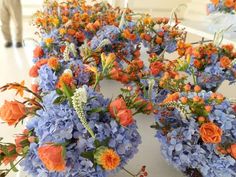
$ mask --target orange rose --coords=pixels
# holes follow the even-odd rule
[[[206,123],[202,124],[202,127],[201,125],[199,132],[200,130],[200,135],[202,139],[205,143],[212,143],[214,144],[219,143],[221,142],[222,130],[215,124],[211,122],[210,123]]]
[[[111,113],[112,117],[116,117],[116,114],[121,110],[127,109],[126,104],[126,103],[122,97],[118,98],[110,103],[109,108],[109,112]]]
[[[7,125],[14,125],[20,121],[26,114],[26,110],[25,105],[19,102],[15,101],[10,101],[10,102],[5,100],[5,101],[4,105],[0,108],[0,116],[2,119],[3,120],[9,124]]]
[[[152,76],[153,75],[157,75],[162,71],[163,67],[163,63],[158,61],[151,63],[150,68]]]
[[[124,110],[120,110],[117,114],[117,118],[118,118],[121,125],[123,126],[127,126],[133,123],[133,118],[132,111],[130,109],[126,109]]]
[[[37,77],[38,77],[39,73],[38,72],[39,68],[35,65],[33,66],[32,66],[29,72],[29,76],[34,78]]]
[[[223,68],[228,68],[231,63],[231,60],[229,58],[225,56],[226,57],[222,57],[220,60],[220,66]]]
[[[234,0],[225,0],[224,5],[229,8],[233,7],[234,5]]]
[[[34,58],[38,58],[43,56],[44,54],[44,53],[43,49],[39,46],[37,46],[34,50]]]
[[[236,159],[236,144],[232,144],[234,145],[231,145],[231,156]]]
[[[60,172],[64,171],[66,167],[65,166],[66,164],[63,155],[64,147],[60,145],[47,144],[47,145],[42,146],[38,148],[38,153],[39,157],[43,163],[49,171],[55,171]]]

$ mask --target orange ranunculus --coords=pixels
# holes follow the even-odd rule
[[[218,5],[219,4],[219,0],[211,0],[211,1],[214,5]]]
[[[228,68],[230,66],[231,62],[231,60],[227,57],[225,56],[221,58],[220,61],[220,66],[223,68]]]
[[[39,66],[38,68],[35,64],[34,66],[32,66],[29,72],[29,76],[34,78],[37,77],[38,77],[39,73],[38,74]]]
[[[112,117],[116,117],[117,113],[121,110],[123,110],[127,109],[126,103],[122,97],[118,98],[110,103],[109,108],[109,112],[111,113]]]
[[[236,159],[236,144],[232,144],[234,145],[231,145],[231,156]]]
[[[60,62],[59,64],[58,58],[54,57],[50,57],[52,58],[49,58],[48,63],[47,61],[48,66],[54,70],[57,70],[60,66]]]
[[[109,149],[104,147],[100,147],[100,148],[95,154],[95,158],[98,164],[102,166],[105,170],[113,170],[117,168],[119,166],[120,162],[120,158],[119,156],[113,149]]]
[[[48,145],[44,145],[38,148],[38,153],[39,157],[45,166],[49,171],[54,171],[61,172],[65,170],[66,166],[66,161],[65,163],[63,152],[64,154],[64,147],[60,145],[46,144]]]
[[[205,143],[212,143],[214,144],[219,143],[221,142],[222,130],[215,124],[211,122],[207,123],[202,124],[202,125],[199,130],[200,134],[200,135],[202,139]]]
[[[133,119],[132,111],[129,109],[123,109],[125,110],[120,110],[117,114],[117,119],[118,119],[120,124],[123,126],[127,126],[133,123],[134,120]]]
[[[225,0],[224,5],[229,8],[233,7],[234,5],[234,0]]]
[[[154,62],[153,61],[150,65],[150,70],[152,75],[157,75],[162,71],[163,67],[163,63],[158,61]]]
[[[39,46],[38,46],[34,49],[34,53],[33,57],[36,58],[42,57],[44,54],[44,53],[43,49]]]
[[[19,102],[15,101],[6,101],[6,99],[4,104],[0,109],[0,116],[2,119],[3,120],[9,124],[7,125],[14,125],[20,121],[25,115],[26,117],[26,110],[25,105]]]

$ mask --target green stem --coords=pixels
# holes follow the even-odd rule
[[[24,155],[21,159],[20,157],[20,160],[17,161],[5,174],[6,177],[14,167],[15,168],[25,157]]]
[[[194,85],[197,85],[197,82],[196,77],[195,77],[193,68],[189,69],[191,70],[191,72],[193,79]]]
[[[133,174],[123,167],[122,166],[122,170],[123,170],[128,174],[133,177],[135,177],[137,176]]]

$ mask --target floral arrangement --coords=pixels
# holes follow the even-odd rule
[[[208,4],[207,9],[208,13],[221,12],[226,13],[235,14],[236,4],[236,2],[233,0],[211,0],[211,3]]]
[[[179,54],[184,56],[183,60],[180,60],[180,70],[185,71],[190,74],[192,74],[194,82],[202,87],[203,89],[212,91],[217,89],[223,81],[227,80],[231,82],[231,84],[235,82],[236,76],[236,72],[235,53],[233,45],[223,45],[222,47],[218,47],[213,43],[206,44],[200,45],[196,47],[193,47],[180,41],[178,47]],[[186,51],[183,54],[182,51]]]
[[[167,110],[162,108],[160,112],[155,116],[157,123],[156,127],[162,131],[157,131],[157,138],[162,142],[161,150],[164,156],[169,162],[189,176],[207,176],[211,177],[218,176],[235,176],[235,136],[234,124],[235,124],[235,114],[229,102],[220,94],[203,91],[197,85],[192,89],[191,85],[189,88],[182,92],[178,92],[168,95],[166,99],[161,103],[161,107],[168,108]]]
[[[187,175],[193,177],[235,176],[236,162],[236,134],[235,130],[236,120],[235,106],[230,103],[222,94],[216,93],[218,87],[225,79],[235,83],[236,71],[236,54],[232,45],[217,46],[213,43],[192,45],[185,42],[186,33],[178,27],[178,18],[172,26],[168,18],[155,18],[145,14],[137,14],[128,9],[115,8],[104,2],[87,5],[84,0],[67,0],[62,2],[52,1],[45,1],[43,10],[36,13],[34,17],[34,24],[38,29],[38,34],[41,40],[36,46],[33,59],[34,63],[29,72],[34,81],[30,90],[23,83],[10,83],[1,87],[0,91],[15,90],[20,99],[13,101],[6,101],[0,108],[0,118],[10,126],[16,126],[25,120],[26,129],[20,134],[16,136],[15,143],[6,143],[0,140],[0,164],[11,166],[1,171],[1,176],[6,176],[11,171],[17,171],[17,165],[31,175],[37,176],[60,177],[64,176],[103,177],[112,175],[120,170],[126,171],[128,175],[135,177],[143,177],[148,175],[145,165],[136,175],[132,173],[124,167],[136,154],[141,140],[135,118],[136,114],[154,115],[155,123],[151,127],[156,129],[156,137],[161,144],[161,151],[167,161]],[[120,82],[123,86],[119,95],[113,99],[105,98],[100,91],[101,83],[104,79]],[[171,60],[166,58],[165,53],[178,53],[179,57]],[[140,54],[143,48],[149,56],[148,60]],[[193,76],[193,84],[188,81],[188,75]]]

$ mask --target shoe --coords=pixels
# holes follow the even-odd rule
[[[17,48],[19,48],[23,47],[22,42],[17,42],[16,45]]]
[[[5,45],[6,48],[8,48],[12,47],[12,42],[6,42]]]

